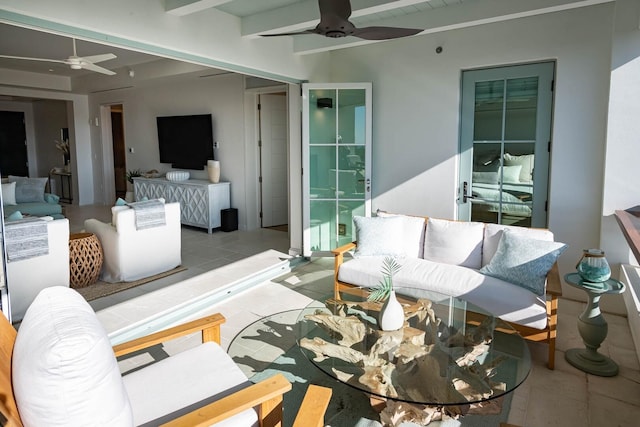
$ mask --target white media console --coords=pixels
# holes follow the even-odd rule
[[[181,224],[205,228],[210,234],[213,229],[221,226],[221,210],[230,208],[230,182],[211,183],[208,181],[191,179],[183,181],[170,181],[165,178],[134,178],[134,190],[136,200],[146,197],[150,199],[157,198],[164,198],[166,202],[179,202],[181,206]]]

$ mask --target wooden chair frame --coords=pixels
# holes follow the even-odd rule
[[[179,427],[208,426],[248,409],[257,407],[260,427],[278,427],[282,425],[282,412],[283,394],[291,389],[291,385],[282,374],[277,374],[272,377],[247,387],[217,401],[209,404],[169,422],[165,426]],[[203,342],[214,341],[220,344],[220,326],[226,319],[220,314],[215,314],[180,325],[125,343],[114,346],[114,354],[118,357],[187,335],[200,332]],[[6,426],[22,426],[16,403],[14,398],[11,380],[11,359],[17,332],[4,316],[0,316],[0,410],[7,420]],[[308,389],[296,419],[294,427],[310,426],[314,427],[323,425],[323,418],[331,396],[331,389],[311,385]]]
[[[558,299],[562,294],[561,281],[557,263],[555,263],[547,275],[546,294],[547,326],[542,330],[509,322],[508,323],[524,338],[531,341],[548,343],[548,360],[547,365],[549,369],[553,370],[555,366],[555,352],[557,332],[557,321]],[[337,248],[331,251],[334,256],[334,298],[340,299],[340,293],[351,290],[358,286],[348,283],[339,281],[338,276],[340,266],[345,262],[344,258],[345,254],[355,249],[357,245],[356,241]]]

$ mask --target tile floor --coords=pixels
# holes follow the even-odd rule
[[[561,299],[559,306],[559,321],[555,371],[546,369],[546,345],[530,343],[533,363],[532,371],[523,385],[514,392],[509,419],[512,424],[529,427],[547,426],[582,427],[636,426],[640,417],[640,367],[626,318],[606,313],[605,317],[609,325],[609,334],[599,351],[613,358],[620,365],[620,375],[610,378],[600,377],[586,374],[569,365],[564,359],[564,350],[583,346],[577,330],[576,319],[584,307],[584,303]],[[222,329],[224,347],[228,347],[238,332],[263,316],[305,306],[310,299],[324,295],[331,289],[333,259],[317,258],[276,279],[258,285],[210,308],[212,312],[221,311],[228,320]],[[97,311],[110,307],[115,311],[120,303],[197,275],[255,254],[267,249],[275,249],[286,253],[288,246],[287,233],[269,230],[259,230],[254,232],[208,233],[195,229],[183,228],[183,262],[190,267],[183,276],[175,275],[150,284],[137,287],[135,292],[123,291],[115,297],[96,301],[93,305]],[[110,216],[108,208],[102,207],[81,208],[69,207],[66,212],[71,221],[71,232],[81,230],[81,223],[85,218],[94,217],[108,221]],[[186,343],[166,345],[165,350],[170,354]],[[239,261],[238,265],[250,266]]]

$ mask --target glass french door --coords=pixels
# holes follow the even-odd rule
[[[341,84],[303,84],[303,248],[304,256],[326,255],[331,250],[356,239],[352,217],[357,216],[369,216],[371,208],[370,196],[371,192],[371,83],[345,83]]]
[[[530,227],[547,227],[548,174],[551,145],[551,123],[553,95],[554,62],[468,71],[462,74],[462,102],[461,115],[458,219]]]

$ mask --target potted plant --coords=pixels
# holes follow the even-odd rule
[[[393,276],[400,270],[401,266],[393,257],[386,257],[383,262],[382,270],[383,278],[368,296],[368,300],[373,301],[385,301],[380,311],[378,325],[384,331],[392,331],[397,330],[403,327],[405,318],[402,306],[396,298],[395,291],[393,287]]]

